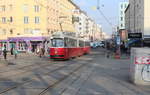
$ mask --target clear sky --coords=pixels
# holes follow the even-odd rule
[[[112,34],[112,26],[109,25],[103,17],[97,10],[95,10],[91,9],[95,6],[97,6],[97,0],[73,0],[81,9],[88,13],[88,17],[89,16],[97,22],[95,23],[101,24],[103,28],[103,32],[105,32],[109,34]],[[104,14],[109,20],[109,22],[111,22],[113,26],[119,25],[118,24],[119,6],[119,2],[125,1],[129,1],[127,0],[99,0],[100,2],[99,1],[100,8],[101,10]]]

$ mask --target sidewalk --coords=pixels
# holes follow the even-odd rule
[[[37,58],[37,56],[33,54],[25,53],[20,53],[18,54],[16,59],[15,60],[15,55],[11,55],[9,52],[7,55],[7,60],[4,59],[3,55],[0,55],[0,67],[3,66],[4,66],[15,63],[15,64],[18,63],[23,63],[21,62],[25,63],[32,59],[35,60],[33,59]],[[28,59],[30,60],[25,60]]]

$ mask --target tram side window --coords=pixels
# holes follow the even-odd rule
[[[90,42],[85,42],[85,46],[90,46]]]
[[[70,47],[76,47],[77,45],[77,40],[75,39],[68,38],[67,46]]]
[[[80,47],[84,47],[84,42],[83,41],[79,41],[79,45]]]
[[[65,47],[69,47],[68,40],[68,38],[64,38],[64,45]]]
[[[75,39],[70,39],[70,42],[72,47],[76,47],[77,42],[76,41]]]

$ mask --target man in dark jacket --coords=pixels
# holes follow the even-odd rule
[[[5,60],[7,59],[7,52],[6,47],[3,51],[3,55]]]
[[[13,55],[13,51],[14,51],[12,47],[11,49],[10,52],[11,50],[11,55]]]

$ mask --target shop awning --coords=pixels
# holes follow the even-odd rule
[[[133,44],[141,41],[141,39],[130,39],[127,43],[127,47]]]

